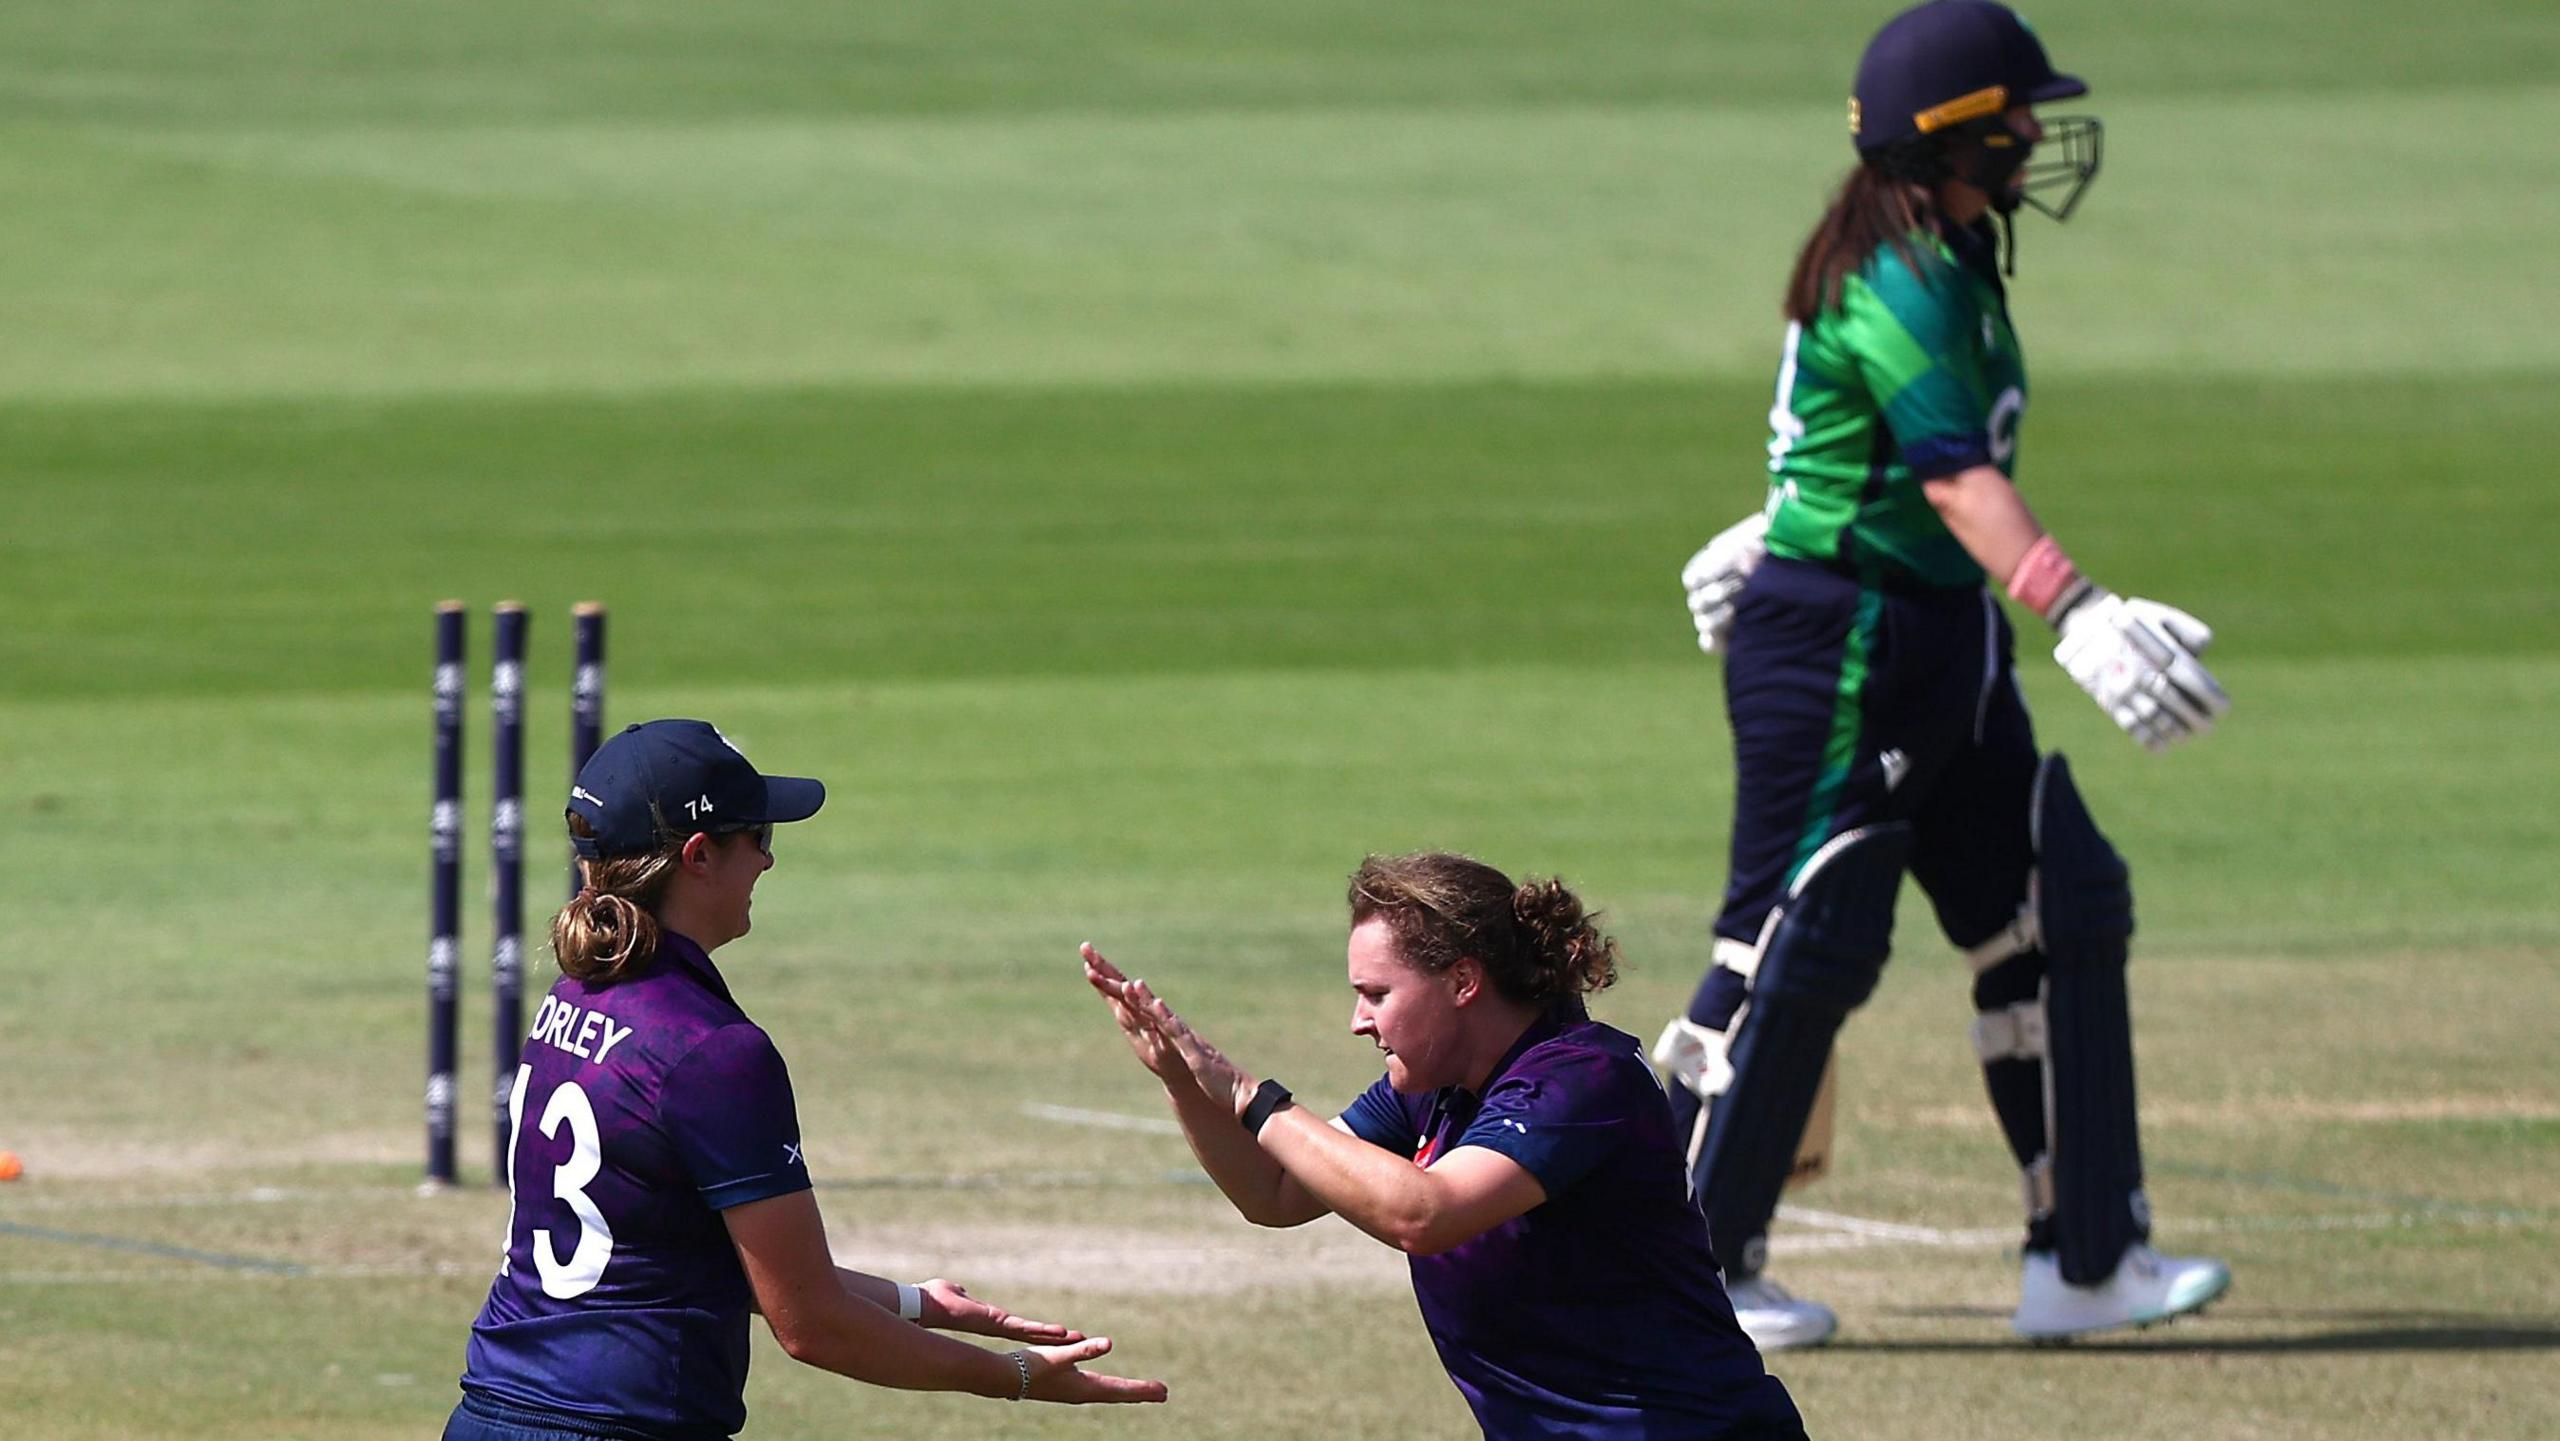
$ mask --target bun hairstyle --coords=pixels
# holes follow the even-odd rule
[[[1389,857],[1369,856],[1350,880],[1348,898],[1353,926],[1383,917],[1403,962],[1431,975],[1443,972],[1461,959],[1474,958],[1503,997],[1544,1010],[1559,1007],[1615,983],[1619,954],[1617,944],[1596,926],[1596,917],[1571,890],[1554,878],[1516,885],[1500,871],[1472,858],[1443,851]]]
[[[639,973],[654,958],[662,933],[655,913],[676,870],[682,841],[675,846],[646,855],[580,860],[581,890],[553,919],[550,941],[561,972],[591,985],[609,985]],[[586,818],[572,813],[567,821],[573,835],[593,835]]]

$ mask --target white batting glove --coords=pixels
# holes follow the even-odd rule
[[[2161,603],[2101,592],[2072,606],[2062,619],[2055,659],[2120,727],[2155,753],[2210,729],[2230,707],[2228,696],[2197,657],[2212,642],[2212,630],[2189,614]]]
[[[1766,513],[1758,512],[1719,533],[1686,563],[1680,576],[1702,652],[1714,653],[1722,647],[1733,623],[1735,603],[1749,577],[1766,554],[1764,538],[1768,523]]]

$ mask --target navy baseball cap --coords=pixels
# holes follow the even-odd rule
[[[1849,111],[1853,143],[1863,155],[2019,106],[2081,96],[2089,89],[2079,77],[2055,72],[2040,41],[2016,13],[1996,0],[1927,0],[1889,19],[1869,44],[1859,63]]]
[[[630,726],[604,742],[579,771],[571,790],[566,813],[584,820],[593,834],[571,837],[578,855],[590,859],[647,854],[690,834],[801,820],[816,814],[825,800],[824,784],[814,779],[762,775],[711,723],[692,719],[660,719]]]

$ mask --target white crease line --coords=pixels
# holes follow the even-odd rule
[[[1181,1135],[1180,1126],[1174,1121],[1159,1117],[1135,1116],[1034,1102],[1024,1102],[1019,1109],[1021,1114],[1038,1119],[1095,1128],[1168,1135]]]
[[[2020,1233],[2013,1227],[1951,1231],[1932,1227],[1870,1219],[1796,1206],[1779,1206],[1776,1215],[1781,1219],[1873,1242],[1899,1242],[1931,1248],[1977,1248],[2012,1243]]]

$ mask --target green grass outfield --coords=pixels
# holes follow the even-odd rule
[[[567,603],[613,606],[612,715],[711,714],[764,764],[827,777],[831,808],[790,835],[730,973],[791,1058],[830,1226],[846,1259],[902,1275],[941,1271],[1120,1339],[1125,1369],[1171,1380],[1176,1403],[1142,1414],[1010,1410],[860,1389],[759,1350],[748,1436],[1441,1437],[1468,1433],[1390,1254],[1335,1227],[1254,1233],[1195,1182],[1178,1139],[1062,1113],[1157,1119],[1162,1107],[1074,980],[1073,944],[1090,936],[1302,1095],[1345,1098],[1373,1072],[1342,1024],[1340,879],[1365,850],[1447,845],[1571,880],[1616,917],[1631,963],[1603,1016],[1648,1037],[1696,978],[1730,794],[1714,664],[1693,653],[1672,576],[1696,543],[1754,503],[1780,273],[1844,151],[1837,93],[1881,5],[989,3],[375,7],[256,1],[0,9],[0,616],[0,1140],[29,1166],[0,1196],[0,1412],[12,1437],[359,1438],[433,1434],[487,1279],[502,1197],[409,1194],[418,1170],[429,608],[449,594],[475,603],[462,1154],[486,1181],[485,606],[530,603],[535,856],[565,748]],[[2029,699],[2136,869],[2146,1133],[2164,1244],[2229,1256],[2239,1288],[2204,1320],[2059,1353],[2010,1346],[2015,1185],[1970,1062],[1962,974],[1914,904],[1881,993],[1851,1028],[1841,1164],[1781,1229],[1779,1279],[1841,1307],[1841,1345],[1776,1361],[1820,1437],[2544,1437],[2560,1430],[2560,1078],[2554,847],[2560,328],[2559,18],[2532,4],[2070,4],[2031,13],[2109,124],[2107,173],[2070,227],[2023,221],[2017,304],[2037,383],[2021,479],[2093,573],[2207,617],[2237,708],[2224,732],[2166,759],[2140,754],[2028,646]]]

